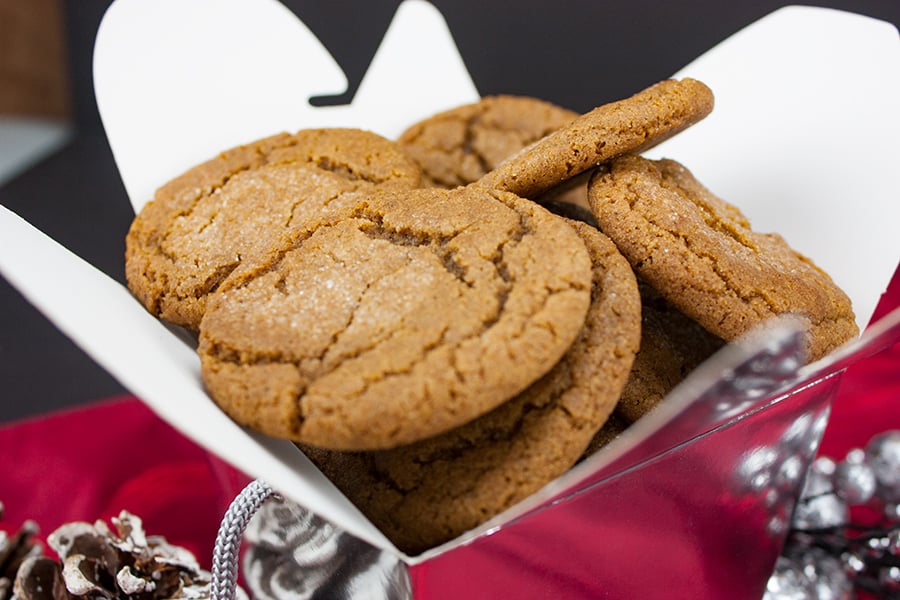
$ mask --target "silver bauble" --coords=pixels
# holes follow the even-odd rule
[[[878,577],[878,581],[882,589],[882,590],[895,593],[900,590],[900,567],[896,566],[884,566],[879,570]],[[893,595],[889,597],[894,597]]]
[[[816,600],[850,600],[853,596],[853,585],[846,572],[842,561],[819,547],[812,547],[797,560],[806,575],[812,582],[816,591]]]
[[[824,458],[818,458],[813,463],[807,473],[800,496],[801,498],[812,498],[833,492],[832,475],[835,467],[834,463],[830,459]]]
[[[878,496],[885,502],[900,502],[900,430],[893,430],[874,436],[866,447],[866,461],[872,468],[878,483]]]
[[[791,559],[781,555],[777,560],[775,568],[767,583],[766,589],[762,600],[816,600],[816,590],[814,585],[804,573],[802,567]]]
[[[830,493],[803,499],[797,504],[792,520],[792,526],[796,529],[809,531],[836,527],[846,524],[849,518],[849,510],[846,502],[834,493]]]
[[[875,473],[872,467],[868,463],[842,462],[836,466],[833,478],[833,483],[836,492],[851,505],[867,503],[874,495],[877,485]]]

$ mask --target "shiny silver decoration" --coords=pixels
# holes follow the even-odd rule
[[[879,570],[879,584],[881,585],[882,589],[889,593],[895,593],[900,591],[900,566],[892,565],[883,568]]]
[[[801,498],[813,498],[832,493],[834,488],[831,478],[835,471],[836,467],[835,463],[830,459],[826,457],[819,457],[812,464],[806,478],[801,494]]]
[[[818,497],[832,494],[833,488],[830,477],[820,471],[830,469],[825,461],[809,470],[817,444],[809,440],[819,440],[827,420],[827,411],[801,413],[776,442],[768,445],[752,448],[745,453],[735,472],[733,488],[742,491],[747,497],[760,499],[769,512],[766,528],[771,535],[778,536],[785,534],[791,521],[791,511],[802,483],[801,497],[815,497],[809,506],[798,506],[794,518],[797,512],[804,514],[807,526],[828,526],[823,519],[843,518],[842,514],[835,515],[831,500]]]
[[[872,438],[865,450],[867,461],[871,466],[878,483],[878,496],[887,503],[900,503],[900,431],[889,431]]]
[[[815,591],[814,599],[821,600],[849,600],[854,597],[852,582],[845,571],[841,559],[832,555],[820,548],[815,547],[794,559],[800,566],[804,574],[812,584]]]
[[[762,600],[816,600],[815,586],[803,572],[802,567],[788,558],[783,556],[778,558],[774,571],[769,580]]]
[[[812,463],[792,519],[788,542],[769,580],[766,595],[766,600],[783,600],[807,597],[819,600],[852,600],[857,588],[879,598],[900,599],[900,514],[897,510],[897,491],[900,486],[900,431],[889,431],[874,437],[865,449],[853,449],[838,464],[826,457],[820,457]],[[866,525],[851,523],[850,505],[880,509],[886,518],[882,521]],[[807,583],[815,589],[812,595],[802,596],[808,592]]]
[[[249,545],[243,561],[244,578],[255,600],[303,600],[317,598],[340,599],[406,600],[413,597],[407,566],[395,556],[380,550],[348,534],[295,503],[284,500],[264,504],[248,526],[244,536]]]
[[[874,471],[870,465],[864,463],[858,464],[845,462],[840,464],[834,474],[834,483],[837,494],[850,504],[863,504],[869,501],[875,494],[877,482]]]
[[[886,502],[883,507],[883,512],[886,518],[893,521],[900,521],[900,504],[892,502]]]
[[[821,530],[840,526],[846,523],[849,515],[848,507],[845,501],[834,493],[827,494],[801,500],[796,507],[792,524],[795,528],[803,530]]]
[[[847,522],[849,513],[846,502],[836,494],[833,482],[833,475],[837,466],[830,459],[822,457],[815,460],[810,467],[803,485],[798,502],[795,507],[791,523],[793,528],[803,530],[818,530],[842,525]]]

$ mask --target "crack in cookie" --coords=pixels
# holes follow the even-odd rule
[[[450,190],[430,189],[361,194],[355,207],[329,223],[311,227],[286,248],[270,253],[269,263],[247,264],[213,295],[201,324],[200,347],[205,382],[226,411],[241,406],[237,419],[245,424],[266,410],[285,413],[281,408],[273,409],[273,395],[292,405],[292,420],[266,432],[324,447],[370,449],[407,443],[451,429],[492,409],[550,370],[581,329],[590,294],[590,261],[584,246],[569,225],[531,202],[504,193],[488,193],[478,188]],[[288,373],[284,386],[271,378],[253,387],[254,398],[232,399],[217,381],[232,368],[215,353],[219,347],[255,349],[264,355],[290,357],[293,364],[308,364],[314,370]],[[253,380],[252,365],[245,366],[242,378]]]
[[[292,229],[315,222],[330,212],[343,210],[342,200],[353,203],[348,197],[365,189],[383,186],[417,187],[422,173],[394,143],[372,133],[350,129],[317,129],[269,137],[225,152],[163,185],[135,219],[126,238],[126,278],[131,290],[153,314],[196,331],[205,308],[205,297],[216,287],[208,282],[217,280],[221,268],[260,256],[268,249],[271,240]]]
[[[640,342],[640,296],[631,268],[609,239],[587,224],[572,224],[588,249],[592,260],[591,301],[583,328],[562,359],[548,373],[513,398],[475,420],[436,437],[392,449],[367,452],[332,451],[301,444],[301,448],[400,549],[413,554],[453,538],[523,499],[574,465],[613,410]]]
[[[731,341],[773,316],[790,313],[802,318],[807,328],[808,360],[816,360],[859,333],[849,297],[826,274],[806,257],[793,250],[780,235],[754,232],[744,214],[703,187],[686,168],[672,160],[653,161],[636,156],[625,156],[597,170],[589,185],[589,199],[602,231],[611,237],[641,277],[677,308],[724,341]]]
[[[450,188],[474,182],[525,147],[579,117],[577,113],[538,99],[519,96],[500,95],[486,97],[474,103],[463,105],[432,116],[411,126],[399,136],[398,141],[409,155],[422,167],[426,180],[433,186]]]

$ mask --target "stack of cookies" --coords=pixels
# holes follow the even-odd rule
[[[708,115],[714,105],[711,91],[699,81],[663,81],[627,99],[579,115],[536,99],[500,96],[448,111],[411,126],[397,141],[352,129],[317,129],[275,136],[227,151],[164,185],[136,218],[127,236],[126,273],[130,289],[153,314],[197,333],[204,385],[215,402],[237,422],[266,434],[293,440],[402,551],[415,554],[454,538],[542,488],[615,433],[645,414],[690,371],[723,345],[776,314],[795,313],[807,324],[809,357],[815,360],[858,333],[849,300],[827,275],[773,234],[754,233],[738,209],[713,196],[677,162],[645,160],[640,153]]]

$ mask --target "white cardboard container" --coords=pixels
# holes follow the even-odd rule
[[[410,570],[414,590],[439,596],[437,581],[475,562],[487,566],[478,589],[490,589],[489,579],[513,586],[499,573],[526,569],[530,559],[518,556],[501,565],[482,558],[527,532],[541,531],[569,545],[578,534],[553,520],[568,515],[583,526],[627,504],[651,512],[661,508],[634,498],[658,496],[657,483],[686,468],[719,474],[701,487],[708,493],[728,488],[729,471],[746,469],[748,431],[769,431],[750,448],[791,448],[809,464],[842,369],[852,360],[896,338],[896,310],[862,338],[816,364],[799,369],[789,322],[718,356],[674,392],[666,408],[541,492],[459,539],[417,557],[403,556],[291,443],[255,434],[230,421],[205,394],[194,349],[182,334],[148,315],[126,289],[0,206],[0,272],[52,321],[138,397],[185,435],[248,474],[260,478],[343,531],[397,559]],[[671,157],[686,165],[713,192],[741,208],[758,231],[776,231],[828,272],[853,300],[860,326],[864,329],[900,258],[900,205],[896,183],[900,121],[895,117],[900,88],[900,41],[894,26],[869,18],[828,9],[789,7],[769,15],[705,53],[673,77],[691,76],[706,82],[716,94],[716,109],[707,119],[647,153],[652,157]],[[419,118],[479,98],[441,13],[424,0],[402,2],[351,105],[315,108],[302,99],[345,90],[347,78],[308,28],[276,0],[116,0],[104,18],[95,40],[94,75],[98,106],[117,165],[134,209],[139,210],[161,183],[227,148],[278,132],[325,126],[362,127],[392,138]],[[677,547],[699,534],[683,555],[697,560],[674,561],[669,579],[692,593],[715,591],[714,578],[686,577],[686,569],[742,575],[758,599],[784,533],[750,519],[732,519],[736,539],[760,533],[754,554],[716,562],[702,549],[706,526],[674,530],[658,523],[647,530]],[[590,579],[610,589],[637,591],[621,581],[644,563],[633,553],[609,554],[592,542],[583,550],[611,569]],[[699,506],[696,491],[682,500],[707,522],[748,503],[747,514],[772,515],[764,497]],[[727,394],[761,355],[773,372],[752,375],[766,381],[742,400],[710,412],[717,394]],[[584,570],[562,568],[544,555],[534,577],[519,576],[523,591],[579,579]],[[780,510],[790,510],[802,480],[786,483]],[[650,536],[631,531],[617,537],[647,544]],[[589,497],[598,513],[581,514]],[[255,43],[232,44],[236,35]],[[702,459],[720,466],[696,466]],[[650,523],[663,517],[646,513]]]

